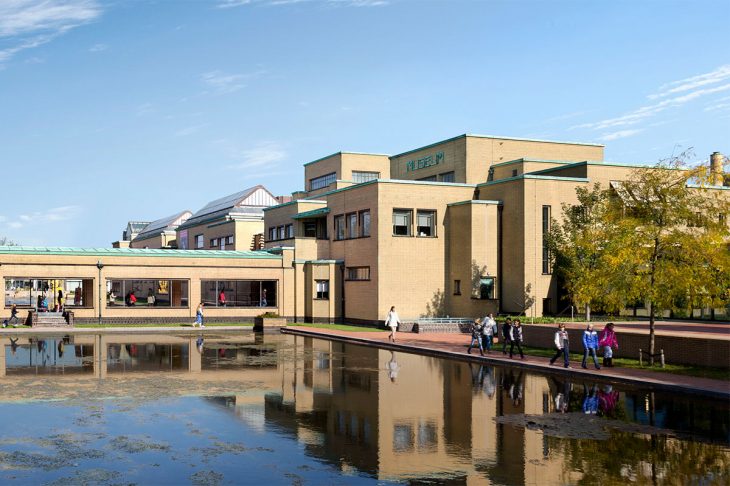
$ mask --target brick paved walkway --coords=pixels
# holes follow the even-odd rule
[[[528,356],[523,360],[518,357],[512,359],[502,354],[500,346],[482,358],[476,349],[470,355],[466,352],[471,337],[466,334],[430,334],[398,333],[396,343],[389,343],[387,332],[355,332],[298,326],[288,326],[283,332],[294,333],[316,337],[340,339],[356,343],[418,354],[437,355],[447,358],[478,361],[483,360],[494,364],[523,367],[543,372],[559,373],[563,374],[567,373],[580,377],[594,376],[613,381],[633,384],[652,385],[659,388],[724,398],[730,398],[730,382],[718,380],[665,373],[658,371],[642,370],[616,367],[597,370],[590,368],[586,370],[582,369],[580,362],[571,362],[571,368],[567,369],[563,368],[562,363],[550,366],[548,358]]]

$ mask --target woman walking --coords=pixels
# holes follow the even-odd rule
[[[569,369],[569,338],[564,323],[560,323],[558,331],[556,331],[554,339],[554,343],[556,347],[556,353],[550,360],[550,365],[553,365],[560,356],[562,354],[564,358],[564,367]]]
[[[510,340],[511,344],[510,348],[509,357],[512,358],[515,345],[516,345],[521,356],[521,359],[524,359],[524,354],[522,349],[521,344],[523,340],[523,331],[520,320],[516,319],[513,325],[510,330]]]
[[[502,326],[502,335],[503,345],[502,350],[503,354],[507,355],[507,347],[509,340],[510,333],[512,326],[512,321],[510,317],[507,317],[505,321]]]
[[[491,314],[490,314],[482,320],[482,347],[489,353],[492,347],[492,342],[494,334],[494,327],[496,324]]]
[[[587,367],[586,362],[589,355],[591,355],[596,369],[599,370],[600,368],[597,357],[597,351],[599,339],[598,338],[598,333],[593,328],[593,323],[588,323],[587,329],[584,331],[582,339],[584,348],[584,353],[582,363],[582,368],[586,369]]]
[[[400,323],[399,317],[396,311],[395,306],[392,306],[389,312],[385,321],[385,326],[390,328],[391,332],[389,336],[389,341],[396,342],[395,336],[397,328]]]
[[[598,345],[603,348],[603,365],[609,367],[613,367],[612,356],[613,358],[613,349],[618,349],[618,345],[613,323],[609,322],[599,334],[599,338]]]
[[[204,324],[203,309],[204,305],[203,302],[200,302],[196,310],[196,318],[193,327],[200,326],[198,327],[205,328]]]
[[[467,351],[470,355],[472,349],[476,343],[482,356],[484,355],[483,349],[482,338],[482,331],[483,327],[479,323],[479,319],[475,319],[471,326],[471,341]]]

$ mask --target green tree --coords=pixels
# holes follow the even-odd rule
[[[665,309],[674,310],[726,306],[730,299],[730,256],[727,245],[729,234],[727,216],[730,212],[730,193],[709,187],[710,177],[707,167],[686,168],[683,163],[686,153],[651,167],[635,169],[624,182],[605,189],[598,187],[578,193],[579,205],[564,207],[565,221],[555,225],[555,231],[550,240],[555,252],[555,264],[563,274],[569,292],[577,302],[602,305],[606,310],[616,311],[638,301],[648,305],[650,365],[655,351],[655,318]]]
[[[18,243],[15,242],[4,236],[0,236],[0,246],[18,246]]]

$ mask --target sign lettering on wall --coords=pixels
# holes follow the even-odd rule
[[[408,161],[406,164],[406,171],[410,172],[441,164],[444,162],[444,151],[439,151],[434,154],[425,156],[421,158]]]

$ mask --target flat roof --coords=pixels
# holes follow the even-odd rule
[[[361,152],[343,151],[339,151],[334,153],[303,164],[305,167],[309,165],[314,164],[323,160],[325,160],[338,155],[360,155],[379,156],[390,157],[390,154],[369,153]]]
[[[423,146],[394,155],[390,157],[391,159],[429,148],[438,145],[460,139],[469,137],[476,138],[482,138],[508,140],[560,144],[603,147],[606,146],[602,144],[579,142],[535,139],[488,135],[474,134],[463,134]]]
[[[517,176],[490,181],[478,184],[477,187],[481,187],[522,180],[538,180],[561,181],[584,183],[590,182],[589,178],[557,176],[553,176],[535,175],[534,172]]]
[[[266,251],[242,251],[162,249],[111,248],[52,247],[26,246],[0,246],[0,255],[53,255],[86,256],[143,257],[197,258],[222,258],[245,259],[280,259],[281,255],[276,255]]]

